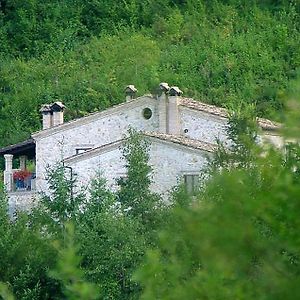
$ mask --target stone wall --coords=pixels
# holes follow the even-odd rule
[[[166,197],[170,190],[175,186],[182,182],[183,175],[198,174],[204,169],[207,164],[207,158],[210,154],[207,152],[196,150],[183,146],[163,141],[153,140],[151,145],[150,156],[150,164],[153,168],[153,177],[152,190],[161,194]]]
[[[41,136],[36,139],[36,164],[37,168],[36,172],[37,178],[36,183],[38,191],[48,189],[45,180],[45,172],[48,164],[52,165],[56,162],[76,154],[76,148],[92,148],[112,142],[122,138],[126,133],[130,126],[139,130],[154,131],[158,131],[158,121],[157,100],[149,97],[145,97],[135,102],[127,103],[129,107],[126,107],[121,110],[113,111],[113,108],[110,114],[101,115],[99,112],[99,118],[91,118],[91,122],[73,122],[66,129],[54,131],[51,135]],[[148,120],[143,117],[143,109],[147,107],[152,110],[152,117]]]
[[[179,117],[175,108],[176,114],[172,118],[168,116],[169,120],[173,120],[172,124],[167,124],[161,120],[171,113],[164,111],[159,115],[158,108],[162,106],[162,96],[158,99],[146,96],[137,99],[78,120],[73,121],[56,128],[54,127],[42,132],[36,136],[36,185],[38,191],[47,191],[47,184],[45,178],[45,171],[50,165],[76,154],[76,149],[93,148],[108,144],[121,139],[130,127],[140,130],[149,131],[165,131],[165,127],[176,126],[174,134],[178,134],[201,141],[215,144],[217,139],[223,142],[228,142],[226,135],[227,118],[181,105],[178,107]],[[153,190],[163,193],[172,186],[176,185],[178,178],[182,172],[189,171],[197,172],[201,170],[206,161],[203,154],[192,154],[188,148],[184,148],[161,142],[154,142],[151,152],[151,162],[154,167],[154,178]],[[103,172],[109,184],[113,186],[117,177],[125,173],[119,150],[115,150],[74,163],[75,171],[78,175],[81,184],[86,185],[97,170]],[[150,119],[144,118],[143,111],[146,107],[151,109],[152,115]],[[272,136],[268,136],[269,140],[275,140]]]
[[[31,191],[24,191],[20,192],[8,192],[9,215],[12,217],[15,212],[18,211],[26,211],[30,210],[33,206],[38,196],[37,192]]]
[[[223,142],[227,140],[226,135],[226,129],[227,119],[204,112],[190,109],[184,107],[180,107],[181,133],[186,136],[194,139],[215,144],[217,138]]]
[[[169,142],[155,139],[151,139],[150,156],[150,160],[149,164],[153,167],[151,189],[156,192],[166,197],[171,188],[177,185],[184,175],[200,173],[206,165],[208,153]],[[80,179],[80,184],[87,187],[92,177],[96,176],[97,172],[101,172],[103,177],[107,179],[108,186],[114,190],[117,188],[116,184],[116,180],[121,177],[126,176],[126,169],[124,166],[125,162],[122,158],[120,147],[116,147],[104,153],[100,153],[96,156],[91,157],[87,154],[79,160],[68,163],[73,169]]]

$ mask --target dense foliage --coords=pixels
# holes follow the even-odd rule
[[[236,0],[189,0],[183,1],[155,0],[139,1],[135,0],[117,1],[91,0],[87,1],[1,0],[0,5],[0,145],[10,144],[26,138],[30,133],[40,128],[39,108],[41,104],[51,102],[55,99],[60,99],[68,106],[67,119],[74,118],[95,110],[102,109],[124,100],[123,89],[126,84],[135,84],[141,94],[148,92],[155,93],[159,82],[166,81],[173,85],[179,85],[186,95],[207,102],[225,106],[242,102],[255,103],[258,114],[270,117],[280,118],[279,110],[282,105],[282,95],[292,78],[296,77],[300,62],[299,1],[275,0],[254,1]]]
[[[289,164],[283,165],[279,158],[273,153],[258,162],[255,170],[236,170],[229,172],[223,172],[209,183],[205,194],[201,196],[200,202],[187,209],[175,211],[176,222],[166,228],[161,235],[159,250],[154,250],[148,253],[147,262],[139,274],[140,280],[144,283],[145,288],[142,299],[291,299],[298,298],[300,294],[299,283],[300,277],[299,254],[299,222],[297,217],[299,210],[299,156],[297,165],[292,166],[297,168],[297,176],[291,172]]]
[[[148,252],[146,262],[135,275],[144,287],[141,299],[294,299],[300,296],[299,282],[300,278],[300,242],[299,235],[300,223],[297,216],[300,209],[299,201],[300,187],[300,148],[298,143],[288,143],[286,148],[281,151],[266,147],[260,148],[253,143],[254,151],[249,151],[249,141],[253,135],[253,130],[246,130],[244,134],[249,137],[235,135],[235,141],[240,145],[246,140],[247,148],[239,148],[237,152],[246,153],[244,157],[229,152],[225,153],[221,147],[222,158],[217,154],[212,175],[192,205],[173,209],[173,222],[168,224],[160,234],[158,247]],[[299,110],[289,115],[293,125],[287,132],[286,143],[291,137],[299,139],[299,134],[295,130],[299,123]],[[291,109],[299,108],[299,85],[296,96],[290,103]],[[229,130],[232,134],[236,133],[235,126],[231,126]],[[242,123],[245,119],[236,120],[235,124]],[[254,154],[249,156],[249,152]]]

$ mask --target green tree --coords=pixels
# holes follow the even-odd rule
[[[40,232],[43,229],[36,230],[30,226],[31,222],[29,216],[24,213],[19,213],[15,218],[14,222],[9,219],[6,195],[1,191],[0,198],[0,254],[1,258],[0,275],[0,282],[4,282],[10,289],[16,297],[16,299],[50,299],[50,295],[59,297],[61,295],[58,283],[47,275],[47,269],[53,265],[57,255],[56,250],[51,246],[51,237],[41,235]],[[8,290],[2,285],[3,296],[7,295]]]
[[[214,173],[218,171],[229,170],[233,168],[242,168],[247,169],[250,171],[254,163],[256,158],[263,150],[260,144],[258,122],[255,112],[254,106],[244,105],[242,103],[239,107],[231,108],[229,112],[228,122],[226,126],[226,131],[227,140],[223,142],[217,140],[218,147],[209,162],[208,171],[210,173]]]
[[[75,242],[75,235],[74,226],[70,223],[65,224],[66,230],[66,237],[64,245],[59,245],[59,242],[56,243],[56,247],[58,248],[59,254],[58,260],[55,268],[50,271],[50,275],[54,278],[62,283],[63,287],[63,292],[67,300],[77,300],[84,299],[88,300],[99,299],[99,291],[98,287],[94,284],[85,281],[84,277],[84,273],[80,266],[81,258],[77,254],[79,246]]]
[[[154,215],[159,213],[159,196],[150,191],[151,177],[151,173],[152,169],[149,165],[149,159],[150,143],[142,134],[137,132],[133,129],[129,129],[128,136],[123,145],[122,150],[123,157],[126,161],[127,177],[119,180],[120,189],[118,193],[118,198],[127,214],[140,218],[144,224],[151,223],[153,222]]]
[[[86,275],[88,279],[100,285],[103,299],[138,299],[140,294],[140,287],[138,283],[132,280],[132,275],[137,266],[141,263],[147,248],[156,243],[156,232],[163,223],[162,215],[164,210],[160,208],[159,197],[150,191],[151,178],[150,174],[151,168],[148,164],[149,158],[149,142],[140,134],[131,129],[122,149],[127,169],[127,178],[120,181],[120,190],[114,193],[107,189],[105,180],[99,175],[92,181],[89,200],[84,213],[78,226],[78,239],[81,246],[80,253],[83,258],[82,264],[86,271]]]
[[[84,193],[76,187],[76,179],[73,173],[73,169],[70,167],[66,167],[59,163],[54,166],[50,167],[47,171],[47,180],[49,187],[50,194],[44,193],[41,198],[40,205],[37,210],[34,210],[34,214],[39,215],[38,210],[42,211],[42,214],[57,225],[63,228],[65,223],[70,220],[76,220],[79,216],[81,214],[80,207],[82,205],[86,202]]]
[[[148,252],[145,265],[137,272],[136,276],[144,287],[141,299],[254,299],[293,299],[299,297],[300,291],[298,283],[300,274],[299,263],[299,235],[300,223],[297,214],[299,210],[299,145],[295,143],[282,152],[272,148],[264,150],[263,155],[252,156],[251,163],[245,169],[243,164],[227,169],[223,169],[213,174],[202,191],[190,206],[179,207],[174,211],[173,220],[161,233],[158,249]]]

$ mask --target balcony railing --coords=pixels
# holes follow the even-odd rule
[[[11,180],[12,183],[11,188],[11,192],[17,192],[30,191],[35,190],[35,173],[28,172],[27,170],[14,170]]]

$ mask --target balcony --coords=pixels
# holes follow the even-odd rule
[[[12,177],[11,192],[15,192],[34,191],[35,189],[35,172],[32,172],[26,169],[22,170],[20,169],[16,169],[18,170],[13,170]]]
[[[34,139],[30,139],[23,142],[5,147],[0,149],[0,156],[4,156],[5,161],[4,180],[5,187],[8,194],[9,212],[10,216],[13,216],[16,211],[30,210],[34,205],[37,198],[35,179],[36,175],[36,168],[35,164],[36,158],[36,149]]]
[[[36,172],[35,161],[35,142],[31,139],[14,145],[5,147],[0,150],[0,155],[3,155],[5,159],[4,182],[6,189],[8,193],[19,193],[19,194],[28,192],[35,191],[35,176]]]

